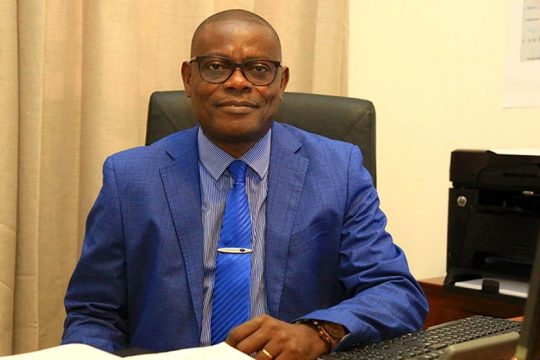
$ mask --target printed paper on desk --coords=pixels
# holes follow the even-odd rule
[[[254,360],[251,357],[230,346],[224,342],[211,346],[178,350],[154,354],[147,354],[131,356],[124,358],[131,360],[212,360],[216,359],[225,360]]]
[[[481,291],[482,289],[482,284],[484,280],[493,280],[499,282],[499,293],[502,294],[517,297],[523,298],[527,298],[528,291],[529,285],[527,282],[508,279],[498,278],[483,278],[479,279],[475,279],[467,281],[455,282],[454,286],[465,288]]]
[[[67,344],[37,351],[22,354],[7,356],[0,356],[0,359],[4,360],[120,360],[121,358],[117,356],[84,344]]]
[[[4,360],[119,360],[123,358],[84,344],[69,344],[28,353],[8,356],[0,356],[0,359]],[[251,357],[222,342],[222,343],[213,346],[185,349],[153,354],[149,354],[130,356],[123,359],[136,360],[212,360],[216,359],[225,360],[252,360]]]

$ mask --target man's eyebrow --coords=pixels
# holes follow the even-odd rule
[[[236,60],[226,55],[222,55],[221,53],[205,53],[207,54],[196,55],[191,58],[200,57],[215,57],[227,59],[237,63],[241,63],[256,60],[278,61],[281,62],[280,60],[273,58],[269,56],[251,56],[244,58],[240,60]]]

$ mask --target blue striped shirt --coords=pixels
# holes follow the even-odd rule
[[[204,295],[202,327],[200,340],[202,346],[211,345],[211,325],[212,299],[215,269],[215,260],[227,195],[233,184],[233,178],[229,174],[227,168],[235,159],[210,141],[199,128],[198,134],[199,168],[201,183],[202,205],[202,219],[204,235],[204,270],[203,287]],[[252,224],[252,239],[251,288],[250,296],[251,308],[251,318],[267,313],[266,294],[263,275],[264,265],[264,233],[266,225],[266,204],[268,171],[270,152],[271,129],[267,134],[245,154],[240,159],[248,165],[246,172],[246,188],[250,208]]]

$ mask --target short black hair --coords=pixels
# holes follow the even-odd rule
[[[249,11],[241,9],[230,9],[228,10],[222,11],[212,15],[205,19],[196,29],[193,35],[191,45],[191,53],[193,55],[196,42],[204,29],[207,25],[222,21],[239,20],[248,23],[260,25],[269,30],[272,35],[275,39],[277,43],[280,55],[281,57],[281,44],[279,36],[276,31],[270,23],[259,15]]]

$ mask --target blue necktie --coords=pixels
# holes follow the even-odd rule
[[[252,229],[249,206],[245,186],[245,178],[246,164],[238,159],[230,164],[228,168],[234,179],[234,184],[228,195],[224,214],[216,258],[216,266],[212,305],[211,338],[212,344],[216,344],[225,340],[230,330],[250,318],[250,292],[251,248]]]

